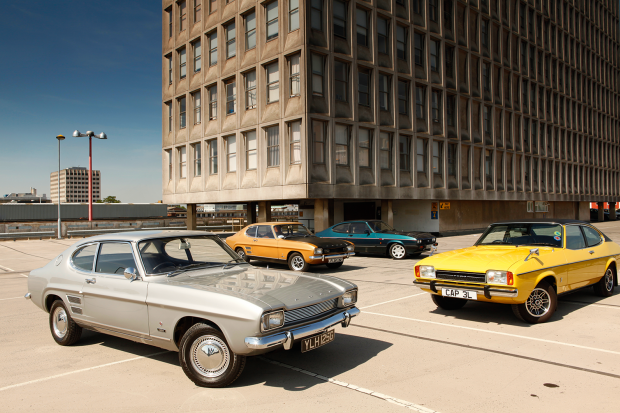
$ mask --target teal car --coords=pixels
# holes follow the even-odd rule
[[[349,241],[355,244],[355,249],[356,253],[363,253],[367,254],[389,256],[394,259],[403,259],[409,256],[419,256],[422,252],[431,250],[431,247],[437,245],[435,236],[429,233],[412,231],[410,232],[398,231],[387,224],[379,220],[362,220],[358,221],[348,221],[337,224],[327,229],[316,234],[320,238],[334,238]]]

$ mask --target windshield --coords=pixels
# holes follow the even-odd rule
[[[493,225],[488,228],[475,245],[533,245],[548,246],[562,248],[562,226],[558,224],[517,223],[512,224],[505,224]]]
[[[161,274],[170,273],[174,271],[200,267],[220,266],[232,263],[240,263],[244,261],[217,236],[195,236],[193,237],[176,237],[152,239],[140,242],[138,246],[139,252],[147,274]]]
[[[284,225],[276,225],[273,227],[277,237],[282,236],[285,238],[292,237],[298,237],[311,236],[312,234],[304,225],[298,224],[288,224]]]
[[[367,223],[371,228],[374,232],[394,231],[394,228],[387,224],[381,221],[368,221]]]

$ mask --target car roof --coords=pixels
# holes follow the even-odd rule
[[[381,220],[377,219],[369,219],[363,220],[365,219],[361,219],[359,220],[352,220],[344,221],[338,224],[350,223],[357,222],[382,222]]]
[[[135,242],[143,240],[158,238],[178,237],[182,237],[206,235],[217,235],[211,232],[201,231],[175,230],[147,230],[143,231],[137,231],[113,233],[109,233],[95,236],[83,239],[81,243],[86,243],[108,241],[120,241]]]
[[[589,225],[590,223],[585,221],[570,219],[556,219],[547,218],[543,219],[528,219],[520,220],[502,221],[493,223],[490,225],[509,224],[516,224],[537,223],[551,223],[564,225],[571,224],[585,224]]]
[[[269,222],[261,222],[250,224],[247,226],[260,225],[287,225],[294,224],[303,225],[302,223],[294,221],[280,222],[276,221],[273,221]]]

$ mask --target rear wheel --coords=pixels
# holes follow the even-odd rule
[[[400,244],[396,243],[395,243],[390,246],[388,251],[391,258],[398,260],[403,259],[405,258],[407,254],[404,246]]]
[[[304,259],[303,255],[297,252],[294,252],[289,256],[288,263],[289,268],[293,271],[299,272],[303,272],[309,270],[309,265],[305,259]]]
[[[243,259],[244,261],[249,262],[250,260],[250,259],[246,254],[244,249],[240,247],[235,250],[235,251],[239,257]]]
[[[457,310],[462,308],[467,302],[468,300],[449,297],[439,296],[441,295],[432,294],[431,296],[434,303],[440,308],[446,310]]]
[[[532,292],[525,302],[521,304],[512,304],[513,313],[520,319],[531,324],[542,323],[549,320],[557,308],[557,295],[553,287],[546,282],[541,282]]]
[[[80,339],[82,332],[82,328],[73,321],[62,300],[55,300],[51,307],[49,319],[50,329],[53,337],[57,344],[64,346],[68,346],[74,344]]]
[[[615,285],[615,276],[614,271],[611,267],[606,270],[604,275],[594,286],[594,291],[596,295],[603,297],[608,297],[612,295],[614,291]]]
[[[329,263],[325,265],[330,269],[336,269],[340,268],[343,264],[343,262],[339,262],[335,263]]]

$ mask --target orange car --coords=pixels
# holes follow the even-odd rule
[[[333,269],[339,268],[343,263],[345,258],[354,255],[354,245],[348,241],[327,239],[314,236],[303,224],[295,222],[269,222],[249,225],[234,235],[226,239],[227,244],[241,257],[248,262],[252,259],[261,261],[281,263],[286,262],[292,271],[307,271],[310,265],[317,265],[326,264],[328,268]]]

